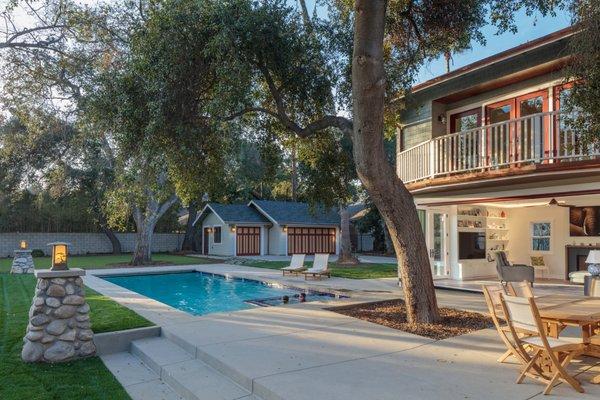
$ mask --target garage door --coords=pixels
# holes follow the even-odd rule
[[[260,255],[260,227],[239,227],[239,225],[236,229],[236,252],[238,256]]]
[[[304,254],[327,253],[334,254],[336,249],[336,232],[335,228],[318,228],[288,227],[288,254]]]

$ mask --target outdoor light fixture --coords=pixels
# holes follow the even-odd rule
[[[438,114],[438,121],[443,124],[446,124],[447,120],[445,115],[444,114],[440,114],[439,116]]]
[[[23,240],[20,241],[20,246],[19,246],[21,250],[26,250],[28,248],[28,244],[27,241]]]
[[[47,244],[52,247],[52,263],[51,270],[57,271],[58,270],[68,270],[67,262],[68,256],[68,248],[69,244],[62,242],[55,242]]]
[[[287,225],[283,225],[282,228],[285,233],[286,231],[287,233],[288,229]]]
[[[236,227],[235,225],[232,225],[230,226],[231,232],[236,232]]]

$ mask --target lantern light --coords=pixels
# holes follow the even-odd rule
[[[27,241],[23,240],[20,241],[20,246],[19,246],[21,250],[26,250],[28,248],[28,244]]]
[[[51,270],[57,271],[58,270],[68,270],[67,262],[68,256],[68,248],[69,244],[64,242],[55,242],[47,244],[52,247],[52,263]]]
[[[282,228],[285,233],[286,231],[287,233],[288,229],[287,225],[283,225],[283,226]]]
[[[236,226],[234,225],[232,225],[230,226],[231,232],[235,232],[234,233],[236,232]]]

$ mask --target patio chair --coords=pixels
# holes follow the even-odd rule
[[[529,281],[532,286],[535,279],[535,271],[533,267],[520,264],[510,264],[504,251],[499,251],[495,253],[497,273],[501,283],[510,282],[516,282]]]
[[[329,254],[315,254],[313,265],[313,267],[304,271],[305,281],[310,275],[314,278],[319,277],[319,279],[324,276],[330,277],[330,272],[328,266],[328,260]]]
[[[506,286],[507,290],[507,294],[513,296],[529,298],[534,297],[533,290],[530,285],[531,282],[523,281],[521,282],[509,282]]]
[[[528,345],[533,349],[533,354],[521,372],[516,382],[520,385],[526,376],[547,384],[543,392],[546,395],[550,393],[555,384],[562,380],[567,383],[580,393],[584,392],[579,381],[569,374],[566,369],[573,357],[582,354],[583,346],[581,341],[575,342],[563,339],[547,337],[545,325],[542,321],[537,307],[533,298],[529,298],[500,295],[504,314],[519,353],[529,358],[523,346]],[[539,366],[536,362],[543,356],[551,363],[551,377],[540,370]],[[530,332],[534,336],[524,337],[519,337],[518,330]]]
[[[290,265],[281,269],[284,277],[287,271],[290,274],[298,274],[304,271],[308,268],[304,264],[305,258],[305,254],[293,254],[290,261]]]
[[[505,323],[500,321],[505,319],[502,308],[501,295],[505,294],[503,286],[499,284],[492,284],[490,285],[483,285],[483,292],[490,315],[501,339],[504,343],[507,349],[507,350],[503,355],[499,357],[497,361],[501,363],[505,362],[511,355],[525,365],[529,360],[524,358],[522,354],[517,350],[516,345],[508,338],[511,334],[510,327]]]

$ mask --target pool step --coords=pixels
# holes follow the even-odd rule
[[[165,337],[158,337],[133,341],[131,345],[131,354],[139,359],[181,398],[188,400],[210,400],[214,399],[225,400],[233,400],[237,399],[254,400],[249,391],[243,388],[230,379]]]

